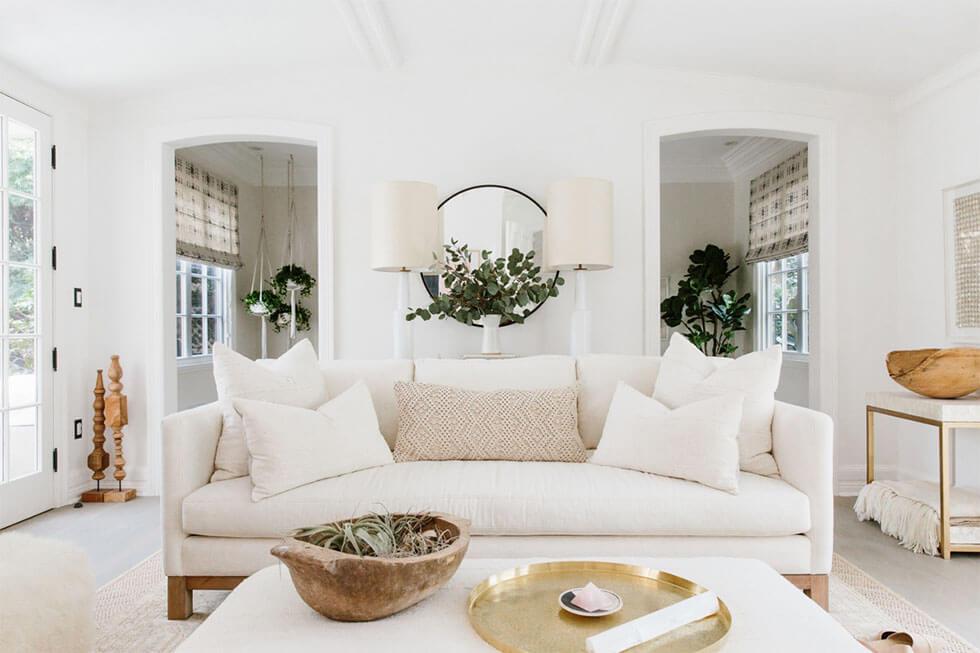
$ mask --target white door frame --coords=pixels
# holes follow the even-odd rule
[[[37,276],[35,280],[35,319],[41,328],[36,331],[35,370],[35,385],[40,401],[35,418],[36,436],[39,440],[38,472],[1,485],[8,495],[6,499],[0,498],[0,505],[7,505],[0,513],[0,528],[44,512],[58,505],[69,480],[67,465],[69,450],[67,430],[58,427],[60,397],[56,396],[55,375],[49,363],[55,335],[55,279],[48,252],[54,241],[54,177],[49,158],[53,136],[53,120],[49,114],[4,93],[0,93],[0,113],[37,131],[35,179],[39,211],[35,216],[34,229]],[[56,447],[59,452],[59,472],[54,474],[52,454]],[[7,207],[0,207],[0,217],[7,211]],[[0,168],[0,174],[6,174],[5,168]],[[0,274],[0,285],[5,282]],[[7,156],[0,151],[0,158]],[[0,354],[5,355],[0,345]]]
[[[805,141],[809,148],[810,194],[811,214],[816,217],[810,221],[810,297],[814,320],[811,324],[811,340],[814,344],[809,364],[809,386],[810,406],[829,415],[836,421],[837,410],[838,346],[837,338],[836,261],[836,122],[803,115],[766,112],[719,112],[666,117],[645,122],[643,130],[644,312],[644,352],[649,355],[659,353],[661,253],[661,185],[660,144],[662,139],[679,136],[723,134],[760,136]]]
[[[177,366],[174,354],[175,330],[173,315],[176,298],[173,279],[176,258],[175,247],[174,155],[176,149],[222,142],[247,141],[293,143],[317,147],[318,281],[317,285],[319,318],[318,339],[321,359],[333,359],[334,353],[333,128],[327,125],[270,119],[229,118],[200,120],[163,126],[149,130],[146,142],[150,220],[148,268],[149,288],[146,394],[148,494],[158,494],[160,490],[161,468],[160,427],[163,417],[177,410]]]

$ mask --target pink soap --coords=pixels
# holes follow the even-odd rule
[[[579,608],[591,612],[612,609],[616,604],[615,598],[594,585],[591,581],[586,586],[575,592],[573,597],[570,602]]]

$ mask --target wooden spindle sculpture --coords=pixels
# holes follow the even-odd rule
[[[128,424],[127,396],[121,393],[123,386],[121,379],[123,374],[118,355],[112,355],[108,375],[110,380],[109,387],[109,395],[106,400],[105,411],[106,422],[111,429],[114,441],[113,462],[115,469],[113,476],[117,483],[117,488],[106,491],[104,501],[109,502],[122,502],[130,500],[136,496],[136,490],[132,488],[122,488],[122,482],[126,475],[122,444],[124,434],[123,427]]]
[[[92,477],[96,482],[96,488],[82,493],[81,498],[82,502],[103,502],[106,490],[101,488],[101,480],[105,478],[104,470],[109,466],[109,454],[103,447],[105,440],[105,389],[103,383],[103,369],[98,369],[95,387],[93,391],[95,398],[92,405],[94,410],[93,423],[93,449],[87,460],[87,465],[93,472]]]

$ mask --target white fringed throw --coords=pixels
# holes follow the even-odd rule
[[[915,552],[937,555],[939,544],[939,492],[937,483],[916,480],[910,481],[873,481],[862,488],[853,507],[860,521],[873,520],[878,522],[883,532],[898,539],[903,546]],[[972,528],[980,525],[980,495],[961,488],[953,488],[950,497],[951,524]]]

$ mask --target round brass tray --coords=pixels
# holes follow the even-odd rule
[[[704,588],[684,578],[651,568],[609,562],[566,561],[533,564],[515,568],[492,575],[474,588],[469,597],[468,612],[471,625],[482,638],[498,650],[510,653],[552,653],[585,651],[588,637],[703,592]],[[720,610],[716,615],[682,627],[644,644],[631,648],[630,652],[688,653],[716,651],[721,647],[731,628],[732,618],[727,606],[719,599]],[[600,618],[579,617],[560,609],[556,598],[566,589],[583,586],[590,581],[600,587],[614,591],[622,597],[625,606],[615,614]]]

